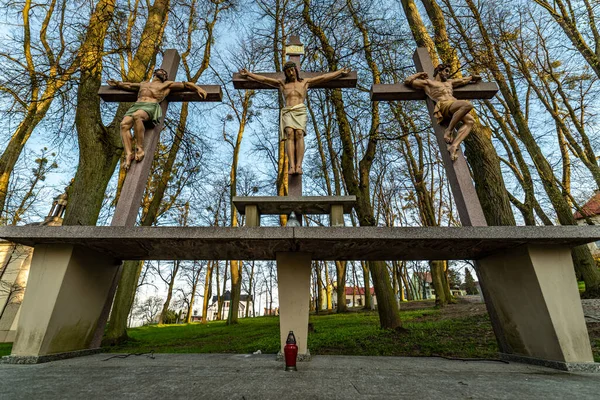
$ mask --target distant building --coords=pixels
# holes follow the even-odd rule
[[[238,311],[238,318],[244,318],[246,314],[246,307],[247,305],[251,311],[253,308],[253,303],[252,296],[248,295],[240,295],[240,301]],[[218,312],[218,297],[213,295],[212,301],[207,310],[207,320],[210,321],[217,320]],[[221,320],[227,319],[229,312],[231,297],[231,292],[228,290],[222,295],[223,305],[221,312]]]
[[[432,277],[430,272],[414,272],[411,278],[411,282],[415,290],[417,299],[431,299],[435,298],[435,291],[432,285]]]
[[[363,307],[365,304],[365,287],[345,287],[345,295],[346,303],[347,307]],[[371,287],[370,290],[372,305],[374,308],[377,304],[377,299],[373,287]]]
[[[577,211],[574,216],[578,225],[583,225],[587,224],[586,217],[587,217],[596,225],[600,225],[600,190],[596,190],[595,194],[581,207],[582,212]],[[588,243],[590,250],[595,258],[600,258],[600,241]]]
[[[364,307],[365,301],[365,288],[357,286],[353,287],[345,286],[345,302],[347,307]],[[336,286],[333,286],[332,301],[332,307],[333,309],[337,308],[337,301]],[[371,305],[373,308],[377,305],[377,301],[373,286],[370,290],[372,301]]]

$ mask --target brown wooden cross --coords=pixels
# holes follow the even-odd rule
[[[140,162],[133,163],[126,176],[111,224],[113,226],[134,226],[143,195],[150,173],[153,157],[146,157]],[[160,134],[164,125],[164,120],[169,102],[198,101],[206,101],[217,102],[222,100],[222,93],[220,85],[200,85],[207,93],[206,99],[200,99],[197,92],[187,91],[172,91],[161,104],[163,118],[156,127],[146,129],[144,144],[144,148],[147,155],[154,155],[158,144]],[[111,86],[102,86],[99,91],[100,97],[107,102],[135,102],[137,98],[137,93],[118,89]],[[165,51],[161,68],[167,71],[169,77],[175,77],[177,73],[180,57],[176,50],[170,49]]]
[[[132,164],[126,176],[110,226],[134,226],[136,221],[143,195],[150,173],[154,155],[159,141],[159,137],[164,125],[164,120],[169,102],[196,101],[222,101],[222,93],[220,85],[200,85],[207,93],[206,99],[200,99],[197,92],[185,91],[173,91],[160,103],[162,110],[162,117],[159,124],[153,128],[147,127],[144,140],[144,148],[148,156],[141,161]],[[91,348],[96,348],[100,345],[118,282],[121,275],[121,266],[112,284],[108,298],[101,315],[92,341]],[[98,93],[105,102],[136,102],[138,93],[117,89],[111,86],[101,86]],[[161,68],[167,71],[169,77],[176,77],[180,56],[175,49],[167,49],[164,55]]]
[[[357,72],[351,71],[347,76],[312,86],[309,89],[336,88],[352,88],[356,87],[357,81]],[[297,65],[299,70],[301,64],[300,57],[303,53],[303,45],[300,40],[299,36],[291,36],[286,47],[289,61],[293,61]],[[238,73],[234,73],[233,78],[234,89],[268,89],[272,90],[279,88],[244,78]],[[302,175],[295,174],[293,175],[288,175],[288,196],[302,196]],[[275,79],[285,79],[285,72],[272,72],[270,73],[258,72],[258,74]],[[301,78],[310,78],[325,74],[327,72],[305,72],[301,71]]]
[[[453,163],[447,150],[447,144],[444,140],[444,134],[445,128],[438,124],[434,115],[435,102],[426,96],[425,91],[413,89],[401,83],[402,84],[376,84],[371,87],[371,101],[413,100],[426,100],[435,134],[440,148],[444,165],[451,187],[461,222],[463,226],[487,226],[481,205],[476,193],[466,161],[461,150],[457,159]],[[479,83],[453,89],[456,99],[490,99],[499,91],[496,83],[486,82]],[[418,72],[426,72],[431,80],[433,76],[434,66],[426,48],[416,48],[413,58]]]

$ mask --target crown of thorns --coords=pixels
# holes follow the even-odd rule
[[[300,78],[300,73],[298,68],[295,62],[291,61],[289,61],[284,64],[283,69],[284,72],[289,69],[294,69],[295,71],[296,78],[298,81],[302,81],[303,79],[304,78]],[[286,83],[290,81],[289,80],[287,76],[286,77]]]
[[[450,68],[450,65],[446,64],[439,64],[439,65],[435,67],[434,72],[434,77],[441,71],[447,68]]]
[[[168,72],[165,70],[161,68],[154,70],[154,74],[155,74],[162,71],[164,73],[165,77],[165,79],[168,79]]]

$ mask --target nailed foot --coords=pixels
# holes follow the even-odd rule
[[[450,155],[450,157],[452,161],[456,161],[458,157],[458,146],[456,145],[450,145],[446,147]]]
[[[288,175],[294,175],[295,173],[295,167],[291,166],[288,169]]]
[[[303,174],[303,172],[302,167],[297,167],[295,173],[299,175]]]
[[[453,140],[452,136],[452,132],[450,129],[446,129],[444,133],[444,140],[447,144],[451,144]]]
[[[145,153],[140,147],[136,148],[135,159],[136,161],[140,162],[144,159]]]
[[[135,158],[133,154],[131,153],[127,154],[126,153],[125,160],[123,167],[126,171],[127,170],[130,168],[132,162]]]

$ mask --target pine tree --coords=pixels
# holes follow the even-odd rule
[[[466,266],[465,268],[465,289],[468,295],[474,295],[478,293],[477,287],[476,286],[475,281],[470,271]]]

